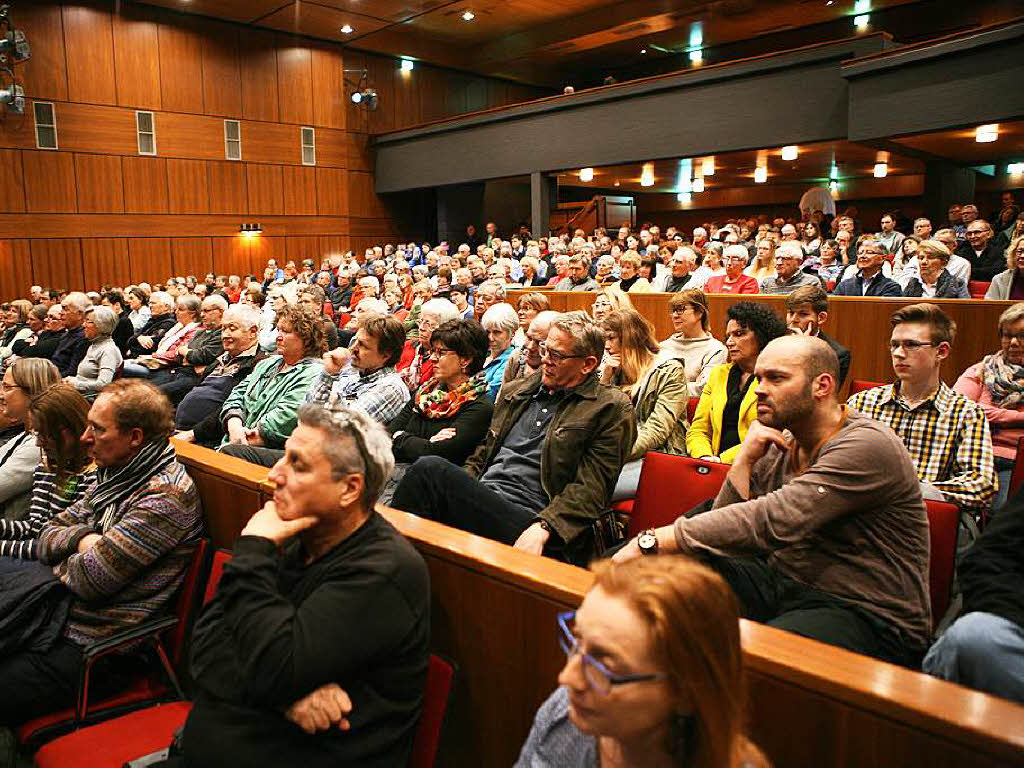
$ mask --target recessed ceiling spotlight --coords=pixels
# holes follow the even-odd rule
[[[461,19],[466,22],[472,21],[475,17],[475,15],[472,11],[467,9],[461,15]]]
[[[351,34],[354,30],[352,26],[348,24],[344,24],[340,30],[342,34]]]
[[[781,156],[784,161],[793,161],[797,159],[799,150],[796,145],[788,145],[781,148]]]
[[[579,177],[580,181],[585,182],[589,182],[593,180],[594,176],[594,170],[591,166],[586,168],[582,168],[579,172]]]
[[[646,48],[642,48],[640,52],[642,55],[647,53],[647,49]]]
[[[702,63],[703,59],[702,49],[697,49],[689,52],[689,60],[694,64],[698,64]]]
[[[975,140],[979,143],[987,143],[996,141],[998,138],[998,124],[988,124],[984,125],[978,126],[975,133]]]

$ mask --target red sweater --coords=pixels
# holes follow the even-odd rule
[[[741,274],[739,278],[734,282],[728,282],[726,276],[722,275],[709,278],[704,288],[705,293],[724,293],[755,294],[759,294],[759,286],[757,280],[750,276]]]

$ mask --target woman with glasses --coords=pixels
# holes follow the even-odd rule
[[[1006,252],[1006,270],[994,276],[984,299],[999,300],[1011,300],[1018,301],[1024,299],[1024,236],[1018,236],[1011,243]]]
[[[999,319],[1000,349],[969,368],[961,375],[954,386],[955,391],[978,403],[984,411],[990,427],[995,465],[999,482],[999,490],[991,508],[996,511],[1006,502],[1013,467],[1016,460],[1018,442],[1024,435],[1024,303],[1017,303],[1003,312]]]
[[[461,467],[486,436],[493,412],[493,402],[488,395],[488,386],[483,367],[489,348],[488,336],[482,325],[473,320],[454,319],[441,324],[430,336],[431,357],[434,363],[432,378],[415,392],[400,414],[388,423],[396,466],[382,494],[381,503],[389,503],[394,491],[409,465],[422,456],[440,456]]]
[[[613,286],[609,286],[595,293],[595,297],[591,309],[591,315],[595,323],[600,324],[608,313],[617,309],[632,309],[632,305],[631,301],[627,295]]]
[[[442,323],[459,318],[460,314],[457,308],[448,300],[439,298],[426,301],[420,308],[418,322],[418,338],[406,340],[401,358],[397,366],[397,370],[411,392],[415,392],[433,376],[434,363],[431,353],[431,335]]]
[[[34,334],[28,323],[32,305],[28,300],[18,299],[2,307],[4,314],[5,326],[2,338],[0,342],[0,360],[7,359],[13,352],[13,345],[19,341],[28,340]]]
[[[32,399],[30,412],[36,446],[42,451],[43,458],[36,468],[32,477],[32,494],[27,518],[23,520],[0,519],[0,556],[30,559],[38,558],[37,543],[38,533],[53,517],[84,497],[84,492],[96,479],[96,470],[79,438],[86,428],[89,403],[73,388],[65,384],[54,384]]]
[[[632,560],[624,564],[599,563],[592,588],[577,611],[558,615],[557,635],[568,660],[558,677],[559,687],[540,708],[515,768],[567,768],[687,766],[691,768],[758,768],[768,763],[743,733],[746,699],[737,600],[722,578],[688,558],[663,556]]]
[[[166,331],[155,346],[147,354],[137,355],[133,359],[125,360],[123,371],[124,377],[148,378],[151,371],[167,368],[179,358],[178,349],[188,344],[200,329],[200,313],[201,301],[199,297],[193,294],[185,294],[176,299],[174,314],[177,322]]]
[[[0,387],[2,406],[0,410],[0,517],[18,519],[25,517],[29,505],[33,473],[41,458],[40,450],[26,424],[32,399],[50,386],[61,382],[59,371],[51,361],[38,358],[21,358],[6,368]]]
[[[539,292],[531,292],[519,297],[517,313],[519,325],[512,342],[515,347],[520,348],[526,343],[526,334],[530,324],[537,315],[541,312],[550,310],[550,303],[548,297]]]
[[[726,361],[727,352],[724,344],[710,333],[710,314],[706,295],[700,289],[688,288],[674,294],[669,302],[671,320],[675,333],[660,343],[662,353],[677,357],[683,361],[688,397],[699,397],[714,367]]]

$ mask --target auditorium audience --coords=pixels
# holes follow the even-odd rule
[[[75,374],[91,342],[85,337],[84,326],[85,314],[92,304],[87,296],[80,292],[71,292],[61,300],[65,332],[59,340],[50,358],[62,376],[67,377]]]
[[[649,280],[639,275],[641,260],[640,256],[634,252],[628,251],[619,259],[620,279],[613,285],[619,290],[625,293],[640,293],[651,292],[652,288]],[[614,259],[611,263],[614,267]]]
[[[525,342],[528,328],[533,319],[541,312],[550,310],[550,301],[544,293],[538,292],[530,292],[519,297],[517,305],[518,327],[512,341],[514,347],[521,348]]]
[[[613,286],[608,286],[598,290],[591,306],[591,315],[595,323],[601,323],[609,312],[616,309],[632,308],[632,302],[627,295]]]
[[[954,385],[954,391],[979,404],[989,423],[999,490],[992,504],[993,510],[999,510],[1006,502],[1019,439],[1024,436],[1024,304],[1018,303],[1005,310],[999,318],[999,330],[1001,349],[964,371]]]
[[[121,380],[107,386],[92,405],[82,439],[97,468],[98,480],[81,499],[51,519],[39,533],[38,555],[72,594],[69,616],[57,640],[47,652],[20,651],[0,659],[5,694],[0,699],[0,725],[10,726],[55,710],[74,706],[84,659],[82,648],[159,615],[172,604],[203,528],[196,489],[167,439],[172,430],[172,406],[156,388],[145,382]],[[94,694],[132,663],[123,653],[105,656],[92,671],[89,690]],[[110,673],[97,675],[105,664]]]
[[[743,270],[745,274],[753,278],[758,282],[775,274],[775,256],[776,244],[775,240],[769,237],[763,237],[757,240],[753,256],[753,262]],[[750,255],[748,250],[748,259]]]
[[[156,291],[150,294],[148,308],[151,316],[129,341],[126,359],[140,357],[153,352],[166,333],[175,325],[175,300],[169,293],[162,291]]]
[[[588,563],[595,549],[592,525],[609,506],[612,490],[636,436],[635,417],[627,396],[598,382],[596,370],[603,353],[604,339],[600,330],[583,312],[572,312],[555,319],[541,348],[543,370],[528,378],[508,384],[497,404],[487,438],[462,469],[435,455],[420,458],[410,468],[396,490],[392,502],[395,507],[538,554],[543,553],[577,563]]]
[[[686,435],[686,445],[689,456],[706,460],[731,463],[740,449],[749,428],[757,416],[756,403],[757,378],[754,373],[759,354],[772,339],[786,334],[786,325],[768,306],[751,302],[738,302],[728,307],[725,344],[728,362],[713,367],[701,393],[695,414]]]
[[[405,343],[397,369],[410,392],[416,391],[432,377],[434,363],[430,356],[430,336],[433,330],[449,320],[457,319],[460,315],[459,310],[450,301],[443,299],[431,299],[420,307],[417,338],[408,338]],[[484,285],[477,292],[477,305],[482,302]],[[498,303],[495,298],[489,305]]]
[[[13,354],[13,346],[16,342],[29,340],[34,332],[29,326],[30,314],[34,306],[28,301],[23,299],[18,299],[0,307],[4,314],[4,327],[2,337],[0,337],[0,360],[5,360]]]
[[[749,253],[745,247],[738,245],[730,245],[724,251],[725,273],[722,275],[709,277],[704,284],[704,292],[712,293],[756,294],[760,291],[756,277],[744,273]]]
[[[958,248],[957,253],[970,262],[972,269],[972,278],[977,281],[992,281],[996,275],[1003,271],[1006,261],[1004,257],[1006,243],[1002,237],[996,236],[990,224],[982,219],[976,219],[966,224],[965,234],[966,242]]]
[[[601,563],[593,584],[577,611],[558,614],[558,638],[567,660],[558,678],[559,686],[539,709],[515,768],[589,768],[608,765],[635,768],[664,765],[727,768],[759,768],[768,764],[745,735],[746,690],[736,597],[720,576],[688,558],[666,557],[617,564]]]
[[[800,270],[805,258],[803,250],[799,243],[795,241],[787,241],[779,245],[775,252],[775,274],[764,278],[759,282],[760,293],[767,294],[788,294],[795,290],[805,286],[818,287],[822,284],[818,277]]]
[[[555,291],[594,291],[600,289],[600,284],[590,276],[590,263],[587,258],[578,254],[574,254],[568,257],[568,275],[557,282],[554,286]]]
[[[996,300],[1009,300],[1016,301],[1024,299],[1024,237],[1017,237],[1005,251],[1005,270],[993,276],[989,287],[985,295],[985,299]]]
[[[186,347],[200,329],[200,311],[202,300],[197,295],[186,293],[176,299],[174,313],[176,321],[160,338],[153,348],[148,351],[124,362],[124,377],[150,378],[151,372],[165,370],[173,366],[179,357],[179,349]]]
[[[699,397],[714,367],[725,362],[727,355],[726,347],[710,333],[710,314],[706,296],[701,290],[694,288],[684,288],[669,299],[670,318],[675,332],[660,344],[662,353],[674,356],[683,361],[689,397]]]
[[[94,399],[99,391],[114,379],[122,363],[121,352],[113,341],[111,335],[116,327],[118,319],[113,310],[104,306],[93,306],[86,311],[83,328],[85,337],[89,342],[85,356],[79,364],[75,375],[67,377],[63,380],[84,395],[90,401]]]
[[[117,317],[117,323],[111,337],[123,356],[127,353],[128,344],[135,333],[135,329],[125,310],[125,299],[119,291],[106,291],[102,298],[102,304],[111,308]]]
[[[859,237],[856,264],[856,273],[844,279],[835,287],[833,294],[837,296],[901,296],[902,292],[898,283],[885,275],[883,271],[886,253],[882,244],[870,236]]]
[[[13,356],[24,358],[51,358],[65,332],[63,318],[63,308],[61,304],[55,303],[46,310],[46,314],[42,329],[34,332],[33,337],[15,342],[12,346]]]
[[[940,377],[941,364],[949,355],[956,335],[956,324],[936,305],[924,303],[904,307],[893,313],[890,347],[896,382],[854,394],[847,403],[850,407],[892,428],[905,444],[916,468],[925,498],[952,502],[976,513],[988,508],[997,491],[992,444],[988,422],[981,406],[954,391]]]
[[[821,330],[828,320],[828,296],[820,286],[805,286],[794,291],[786,297],[786,323],[790,333],[795,335],[816,336],[826,342],[836,354],[839,362],[839,374],[838,389],[842,388],[850,368],[851,356],[849,350]]]
[[[967,286],[960,279],[953,276],[947,269],[951,254],[944,244],[935,240],[924,240],[917,246],[916,256],[919,266],[916,274],[908,279],[903,289],[903,296],[908,297],[965,299],[971,298]]]
[[[548,309],[537,314],[530,323],[526,333],[523,346],[513,350],[506,365],[502,383],[502,388],[509,382],[529,377],[540,370],[541,364],[540,344],[546,339],[551,324],[560,314]]]
[[[221,328],[228,303],[219,293],[203,298],[200,311],[201,325],[189,341],[178,346],[175,360],[169,363],[167,367],[150,373],[150,381],[159,387],[175,406],[194,388],[207,366],[214,362],[224,351]]]
[[[0,518],[0,556],[30,559],[38,558],[38,536],[43,526],[57,514],[84,497],[86,490],[96,481],[96,470],[80,438],[86,429],[89,404],[75,389],[65,384],[53,384],[31,399],[30,414],[36,445],[42,452],[42,459],[32,474],[31,496],[27,517],[23,519]]]
[[[385,766],[406,765],[411,752],[427,672],[430,600],[426,564],[412,547],[373,507],[393,464],[388,438],[382,426],[361,412],[337,405],[306,405],[299,411],[298,425],[287,440],[285,455],[270,472],[275,497],[249,520],[236,542],[216,595],[195,626],[191,666],[198,693],[183,730],[183,755],[177,765],[199,766],[295,764],[311,768],[342,765]],[[278,321],[285,324],[293,314],[286,310]]]
[[[710,512],[678,519],[673,525],[643,532],[614,555],[620,561],[643,555],[680,552],[704,558],[735,590],[745,617],[854,651],[907,666],[916,666],[928,645],[931,631],[927,580],[929,543],[928,524],[914,467],[901,441],[889,428],[837,402],[838,361],[832,349],[820,339],[789,336],[770,341],[756,361],[758,420],[752,423]]]
[[[392,448],[396,466],[381,497],[382,503],[389,503],[396,487],[410,464],[422,456],[439,456],[456,465],[462,465],[484,440],[493,414],[493,403],[488,394],[488,386],[483,367],[489,348],[488,335],[476,321],[457,319],[445,322],[431,334],[431,355],[435,363],[433,377],[421,387],[405,405],[401,412],[387,424],[392,440]]]
[[[670,353],[662,353],[655,339],[653,325],[634,309],[623,309],[610,312],[600,324],[605,337],[605,352],[600,377],[601,383],[619,388],[629,397],[634,407],[637,426],[637,437],[629,453],[613,493],[613,502],[635,496],[644,457],[650,451],[686,456],[686,413],[688,394],[684,360]]]
[[[501,303],[493,306],[486,311],[481,320],[481,324],[488,336],[489,352],[484,363],[483,371],[487,386],[487,393],[492,401],[496,401],[508,361],[515,348],[512,344],[513,337],[519,328],[519,319],[509,304]]]
[[[150,298],[142,288],[137,286],[129,288],[126,295],[126,299],[130,310],[128,314],[128,318],[132,324],[135,333],[142,331],[149,321],[152,315],[150,307],[148,306]]]

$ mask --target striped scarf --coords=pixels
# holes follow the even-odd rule
[[[100,467],[97,471],[97,485],[89,497],[89,503],[94,513],[101,516],[100,530],[104,533],[117,522],[114,518],[119,505],[129,496],[146,484],[152,477],[175,460],[175,450],[166,438],[159,438],[145,444],[135,456],[125,465],[112,467]]]
[[[1024,403],[1024,367],[1008,363],[1001,351],[983,358],[983,383],[987,387],[996,406],[1002,408],[1015,408]]]

